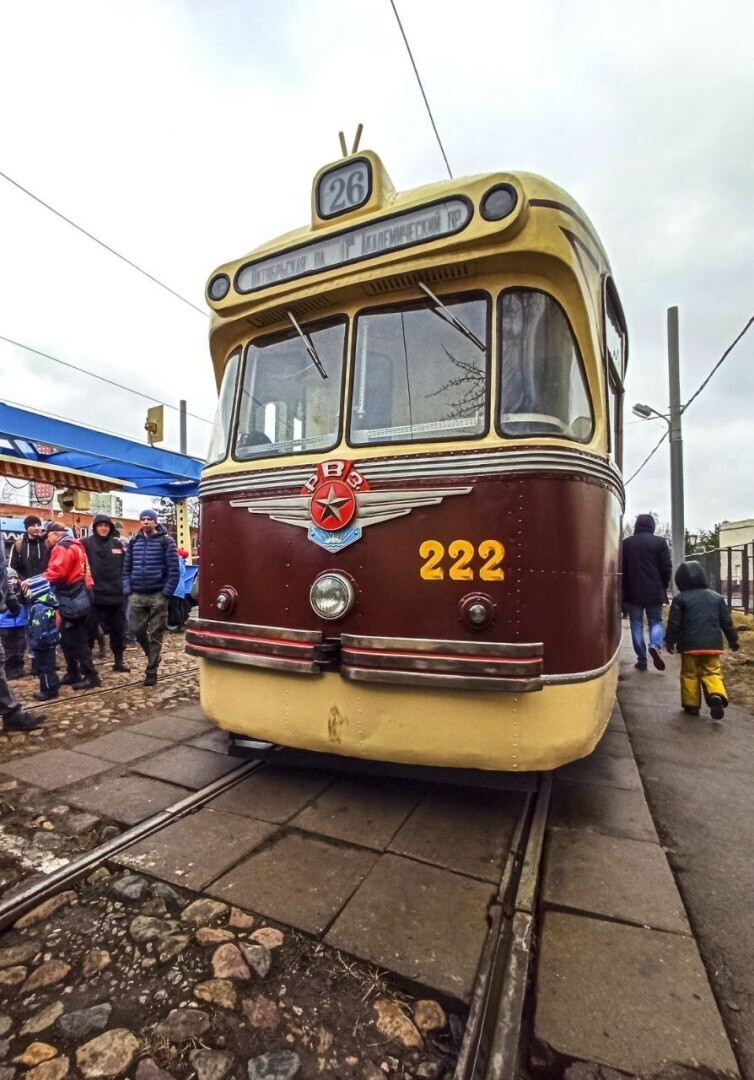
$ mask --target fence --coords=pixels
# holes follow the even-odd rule
[[[734,546],[694,553],[685,557],[702,563],[709,587],[719,592],[725,597],[730,608],[741,610],[749,614],[754,614],[754,543]]]

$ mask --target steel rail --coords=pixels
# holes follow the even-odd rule
[[[43,879],[30,883],[15,894],[0,902],[0,933],[11,926],[26,913],[75,882],[84,875],[138,841],[146,838],[199,809],[206,803],[265,766],[265,762],[253,761],[247,763],[129,829],[59,868]]]
[[[546,773],[541,778],[536,798],[528,796],[516,828],[496,899],[490,910],[490,925],[481,958],[471,1002],[465,1034],[453,1080],[510,1080],[518,1075],[522,1045],[524,1007],[529,971],[537,889],[540,873],[544,838],[552,786],[552,774]]]
[[[42,703],[28,706],[24,705],[24,711],[29,712],[49,709],[59,705],[67,704],[84,701],[93,696],[99,696],[144,685],[143,677],[138,679],[120,683],[112,686],[104,686],[85,692],[75,691],[75,697],[66,696],[54,698]],[[160,684],[196,672],[196,667],[188,667],[177,672],[160,676]]]

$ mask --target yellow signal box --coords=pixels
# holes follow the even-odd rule
[[[145,425],[145,429],[147,433],[147,438],[150,445],[163,441],[164,437],[164,405],[156,405],[148,409]]]

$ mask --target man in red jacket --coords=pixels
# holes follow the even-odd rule
[[[87,623],[91,600],[88,589],[91,585],[86,553],[82,543],[73,537],[63,525],[55,522],[48,526],[45,542],[50,551],[49,562],[43,575],[53,586],[60,605],[61,627],[61,643],[67,666],[67,673],[61,682],[72,686],[75,691],[100,686],[101,682],[93,665],[88,638]]]

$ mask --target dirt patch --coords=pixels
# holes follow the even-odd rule
[[[723,657],[723,677],[730,701],[735,705],[739,705],[754,713],[754,617],[735,611],[732,614],[734,625],[738,631],[740,647],[739,652],[726,651]]]

